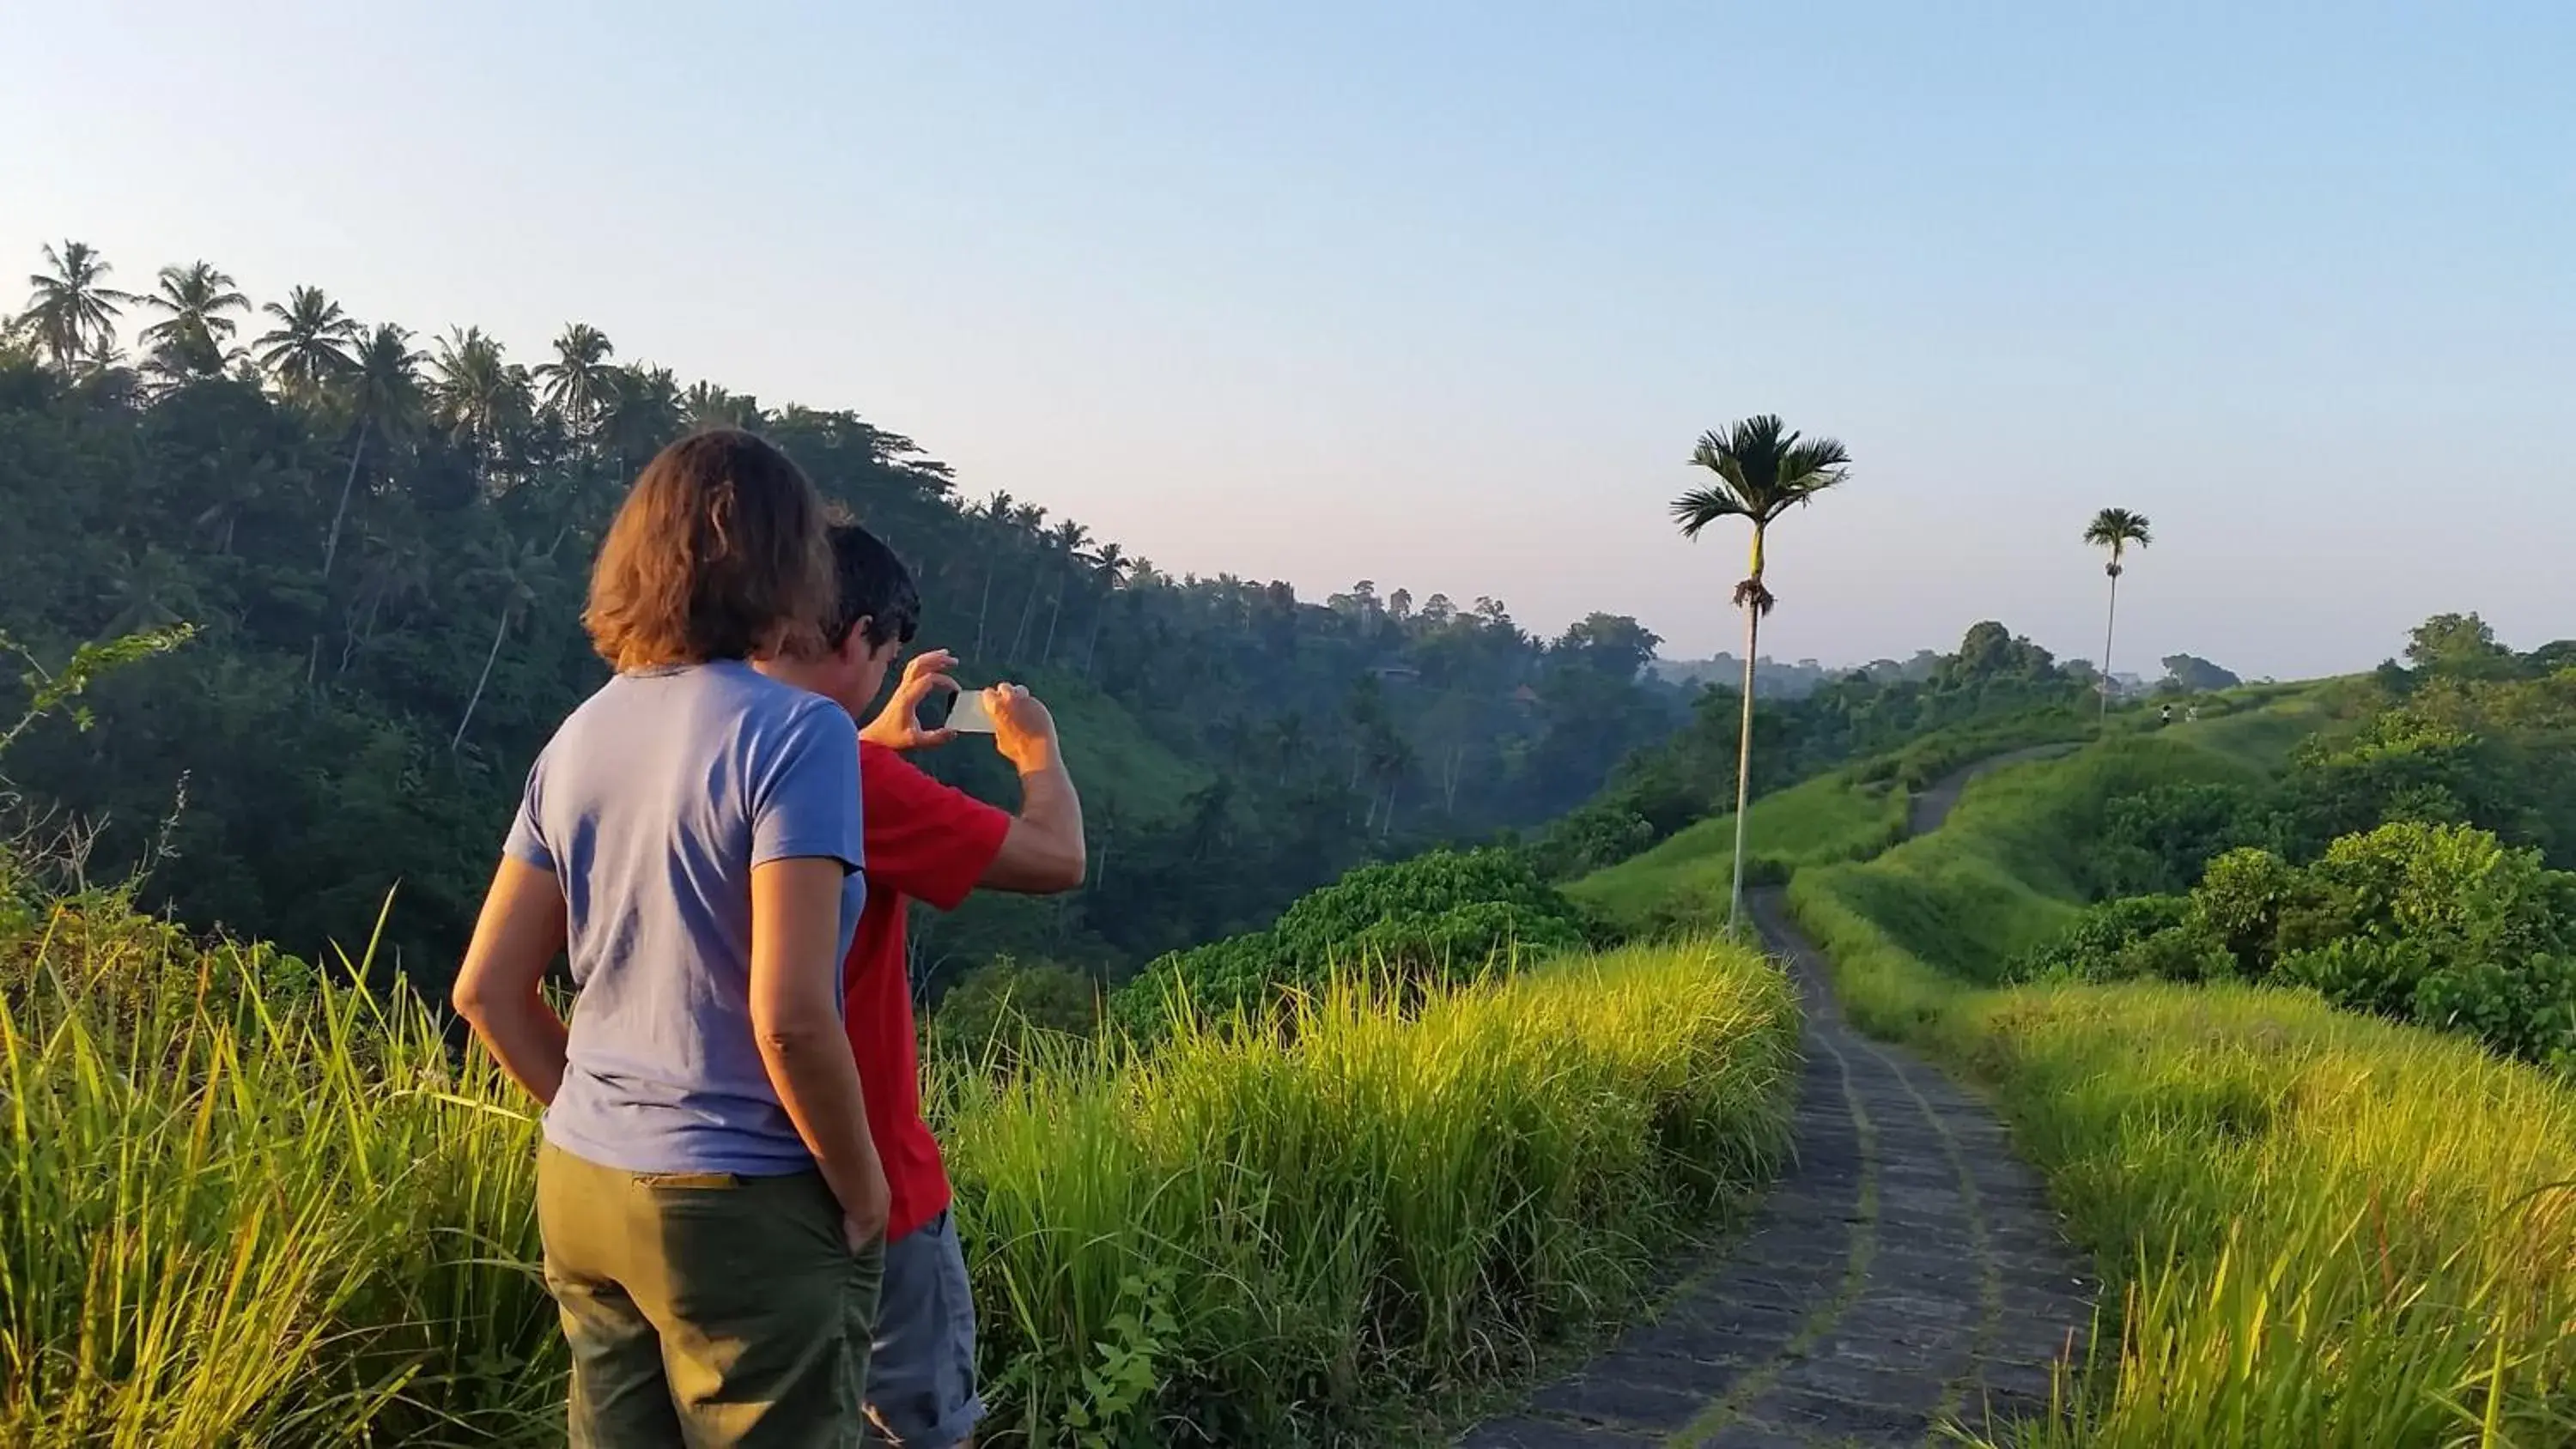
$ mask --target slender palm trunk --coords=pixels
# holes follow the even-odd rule
[[[1022,614],[1011,644],[1004,657],[1008,660],[1017,659],[1031,623],[1036,599],[1041,591],[1041,586],[1033,583],[1029,593],[1025,600]]]
[[[1745,607],[1747,625],[1745,658],[1742,681],[1742,710],[1740,727],[1738,783],[1728,930],[1732,936],[1741,917],[1744,887],[1752,739],[1754,720],[1755,661],[1757,656],[1760,609],[1750,602]]]
[[[989,562],[979,605],[975,651],[978,658],[982,655],[986,639],[986,630],[995,566]]]
[[[2115,687],[2112,674],[2112,648],[2116,623],[2117,588],[2120,574],[2116,561],[2109,570],[2109,606],[2106,621],[2105,647],[2103,652],[2101,689],[2102,695],[2100,713],[2105,722]]]
[[[1756,669],[1761,608],[1760,586],[1764,564],[1764,531],[1758,521],[1754,527],[1749,580],[1754,587],[1743,601],[1746,618],[1746,650],[1743,668],[1738,781],[1728,929],[1730,936],[1737,932],[1743,908]]]
[[[1062,613],[1065,586],[1064,581],[1060,578],[1053,598],[1049,623],[1041,653],[1041,665],[1051,664],[1053,647]]]
[[[360,428],[353,446],[342,489],[326,541],[326,552],[321,577],[326,583],[331,574],[347,505],[352,491],[371,420],[362,415]]]
[[[461,741],[483,694],[505,636],[512,611],[506,605],[500,616],[499,624],[477,683],[451,742],[452,753],[461,747]]]

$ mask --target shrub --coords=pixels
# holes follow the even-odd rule
[[[1114,1021],[1140,1041],[1160,1036],[1176,1008],[1218,1017],[1241,1009],[1265,1009],[1283,993],[1317,985],[1338,964],[1382,973],[1409,990],[1456,982],[1488,970],[1585,944],[1589,934],[1583,916],[1565,896],[1538,876],[1525,856],[1500,848],[1462,852],[1438,851],[1406,861],[1362,868],[1294,903],[1270,929],[1163,956],[1116,993],[1110,1006]]]
[[[2095,908],[2059,939],[2015,964],[2017,976],[2103,980],[2143,974],[2195,981],[2230,972],[2310,988],[2339,1007],[2474,1035],[2498,1052],[2576,1067],[2576,875],[2547,870],[2536,851],[2509,849],[2488,832],[2467,827],[2400,822],[2336,840],[2316,864],[2302,869],[2262,849],[2238,849],[2215,859],[2186,903],[2167,896],[2131,898]]]
[[[2260,829],[2255,791],[2228,782],[2162,783],[2107,803],[2098,842],[2089,856],[2095,889],[2108,896],[2182,892],[2200,877],[2212,859],[2230,849],[2256,843]]]
[[[2122,957],[2144,940],[2182,926],[2190,917],[2191,902],[2185,897],[2156,895],[2121,898],[2089,909],[2060,936],[2016,958],[2006,973],[2008,980],[2118,980],[2143,973],[2121,966]]]
[[[969,972],[943,996],[928,1017],[927,1032],[934,1049],[947,1056],[1004,1065],[1018,1062],[1045,1037],[1077,1042],[1093,1037],[1098,1024],[1099,992],[1096,981],[1083,972],[1051,962],[1020,960],[1003,954]]]
[[[1613,801],[1600,800],[1576,809],[1551,826],[1532,849],[1534,866],[1549,879],[1564,880],[1623,861],[1649,848],[1658,836],[1654,825],[1642,815]]]

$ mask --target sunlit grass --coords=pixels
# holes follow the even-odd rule
[[[1595,872],[1564,887],[1569,897],[1635,935],[1722,927],[1732,880],[1735,818],[1731,813],[1698,822],[1633,858]],[[1754,800],[1748,816],[1748,873],[1773,880],[1800,866],[1863,858],[1893,844],[1904,832],[1907,792],[1888,783],[1861,784],[1839,771]]]
[[[1148,1364],[1153,1385],[1121,1423],[1153,1444],[1187,1438],[1167,1415],[1218,1443],[1369,1442],[1372,1415],[1527,1366],[1548,1337],[1628,1304],[1668,1248],[1768,1175],[1785,1142],[1782,1093],[1794,1054],[1793,1007],[1778,971],[1734,947],[1684,945],[1573,959],[1434,999],[1410,1020],[1386,1011],[1366,984],[1345,978],[1302,1005],[1290,1031],[1243,1032],[1187,1025],[1149,1059],[1055,1068],[998,1083],[958,1080],[945,1110],[981,1301],[994,1305],[987,1360],[1011,1379],[1019,1413],[1058,1419],[1120,1345]],[[1159,1332],[1128,1334],[1146,1307],[1165,1316]]]
[[[2329,1446],[2334,1449],[2576,1444],[2576,1086],[2537,1069],[2493,1058],[2468,1041],[2338,1012],[2306,993],[2156,984],[1982,989],[2015,944],[2052,930],[2075,895],[2067,865],[2087,837],[2087,810],[2126,781],[2213,777],[2277,757],[2296,732],[2251,715],[2097,747],[2067,762],[2014,769],[1976,786],[1947,829],[1868,863],[1803,872],[1789,888],[1797,919],[1833,958],[1838,992],[1863,1028],[1920,1042],[1989,1086],[2081,1242],[2095,1252],[2112,1287],[2096,1369],[2078,1384],[2071,1419],[2023,1431],[2023,1443],[2050,1446]]]
[[[2103,1446],[2286,1444],[2388,1449],[2457,1444],[2546,1446],[2576,1443],[2576,1091],[2535,1069],[2491,1058],[2472,1043],[2337,1012],[2308,997],[2251,989],[2142,985],[2017,991],[1973,998],[1952,1033],[1990,1081],[2080,1236],[2120,1273],[2118,1371],[2093,1379],[2074,1430],[2031,1435],[2033,1442]]]
[[[34,938],[0,941],[0,1095],[6,1095],[0,1191],[0,1441],[151,1446],[346,1442],[367,1429],[405,1443],[488,1444],[524,1433],[559,1390],[553,1311],[534,1275],[532,1132],[485,1068],[455,1076],[431,1018],[404,996],[384,1003],[330,984],[279,990],[260,954],[222,949],[199,954],[173,934],[112,907],[46,917]]]
[[[1765,1178],[1781,1150],[1795,1026],[1786,983],[1750,952],[1696,945],[1572,959],[1393,1010],[1362,980],[1335,982],[1280,1032],[1187,1029],[1149,1060],[1041,1044],[1011,1073],[945,1077],[939,1106],[973,1261],[996,1443],[1364,1442],[1416,1404],[1524,1367],[1553,1334],[1623,1308],[1673,1248]],[[265,952],[200,947],[100,901],[0,931],[0,1443],[160,1446],[559,1443],[563,1350],[536,1267],[532,1115],[478,1055],[462,1059],[418,1000],[316,982]]]

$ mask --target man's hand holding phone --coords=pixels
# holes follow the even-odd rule
[[[929,748],[950,742],[961,731],[953,719],[948,726],[934,729],[922,726],[919,710],[934,694],[958,695],[960,687],[951,674],[957,663],[955,656],[947,650],[930,650],[908,661],[899,685],[883,710],[861,733],[863,739],[899,751]]]

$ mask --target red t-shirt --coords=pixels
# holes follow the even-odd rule
[[[869,1124],[889,1186],[891,1203],[887,1239],[908,1235],[949,1206],[951,1192],[935,1139],[922,1117],[915,1025],[907,966],[906,921],[908,899],[919,899],[944,912],[961,904],[997,856],[1013,817],[929,777],[889,748],[861,742],[866,899],[845,966],[846,1029],[860,1072]]]

